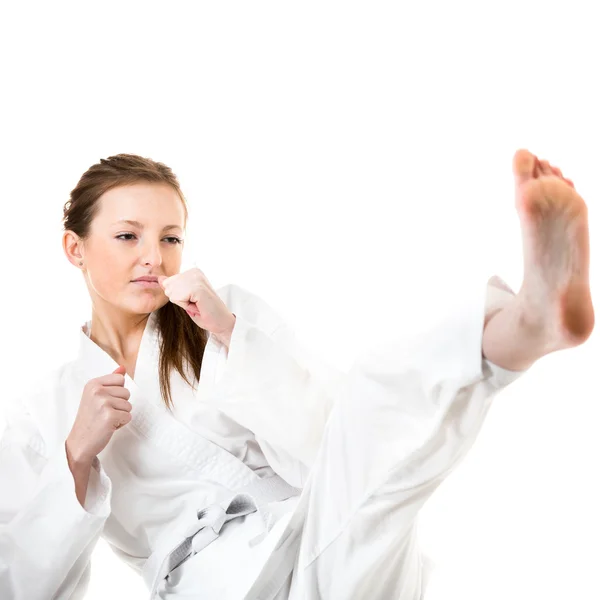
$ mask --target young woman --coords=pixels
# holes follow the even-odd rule
[[[545,354],[585,342],[594,327],[594,316],[588,285],[589,246],[586,205],[560,171],[522,149],[515,154],[516,204],[522,223],[525,266],[523,285],[517,295],[497,277],[492,277],[455,317],[410,343],[398,341],[361,356],[347,374],[338,372],[306,352],[280,317],[262,299],[233,284],[215,291],[199,268],[179,273],[188,211],[177,180],[167,166],[135,155],[116,155],[92,166],[80,179],[64,209],[63,247],[68,260],[81,271],[92,302],[91,320],[82,327],[79,355],[18,402],[10,402],[0,453],[0,598],[21,600],[82,598],[89,581],[91,555],[99,536],[146,580],[151,598],[271,599],[419,599],[426,581],[415,534],[418,511],[473,444],[494,396]]]

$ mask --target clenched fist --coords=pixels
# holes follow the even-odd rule
[[[77,462],[91,464],[94,459],[106,446],[116,430],[130,422],[132,405],[129,401],[130,393],[124,386],[125,367],[120,367],[111,374],[92,379],[85,385],[77,414],[72,428],[66,441],[66,445],[69,453]]]
[[[235,323],[235,316],[228,308],[213,288],[202,271],[196,267],[182,273],[169,277],[162,276],[158,278],[159,283],[163,289],[165,294],[171,302],[183,308],[198,326],[223,339],[230,337]]]

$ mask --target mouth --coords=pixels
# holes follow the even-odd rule
[[[132,283],[136,284],[139,286],[147,288],[161,288],[158,282],[158,278],[154,276],[144,276],[139,278],[132,280]]]

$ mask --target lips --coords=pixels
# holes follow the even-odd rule
[[[158,278],[155,276],[145,276],[132,280],[135,282],[145,282],[158,283]]]

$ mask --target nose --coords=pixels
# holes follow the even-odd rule
[[[159,267],[162,263],[162,256],[160,248],[157,244],[147,244],[142,247],[141,261],[144,266],[152,268]]]

